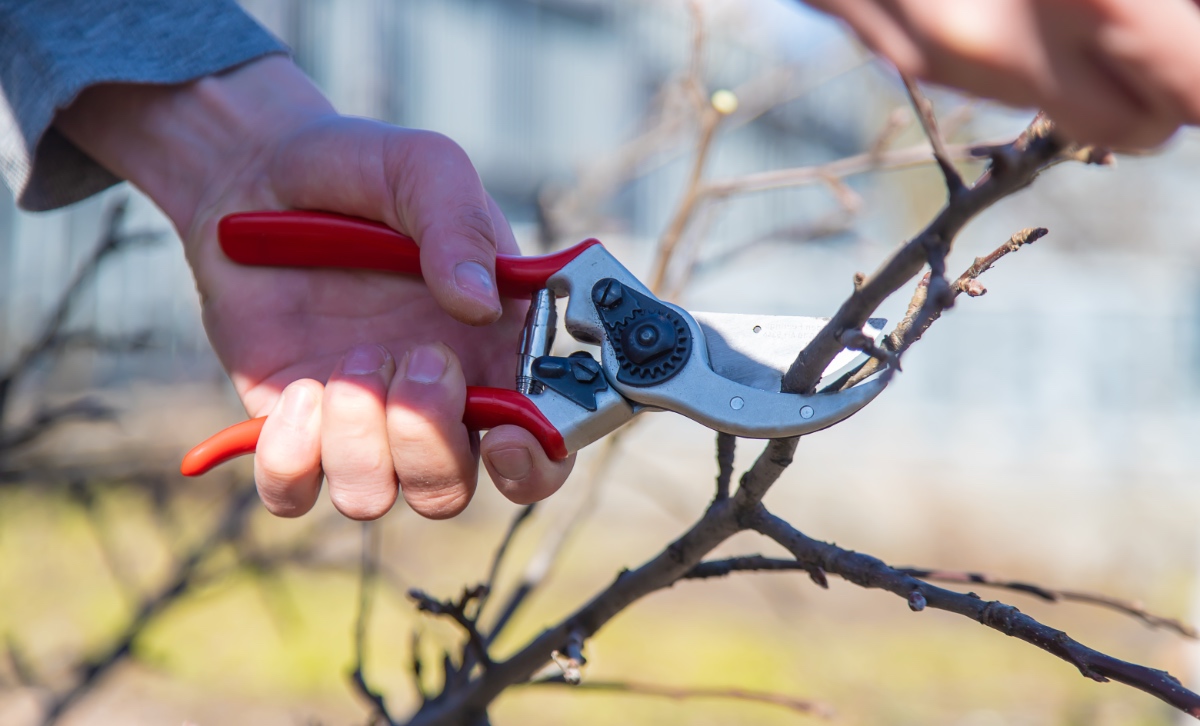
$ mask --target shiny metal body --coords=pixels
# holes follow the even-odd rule
[[[540,393],[544,386],[532,377],[533,361],[540,357],[549,354],[553,345],[557,324],[557,315],[554,293],[547,289],[541,289],[534,293],[528,310],[520,344],[516,384],[516,390],[527,395]]]
[[[691,356],[676,375],[656,385],[638,387],[620,383],[614,349],[592,299],[592,289],[599,280],[610,278],[653,298],[652,293],[600,245],[588,249],[548,279],[547,288],[568,300],[565,316],[566,330],[579,341],[600,345],[602,368],[611,387],[598,397],[596,412],[590,412],[548,389],[530,397],[563,436],[568,449],[574,451],[594,442],[644,410],[667,410],[680,413],[712,429],[748,438],[778,438],[812,433],[844,420],[875,398],[887,384],[887,378],[879,375],[843,392],[803,395],[780,392],[780,377],[791,360],[783,361],[785,347],[792,358],[818,332],[825,321],[812,318],[788,319],[760,315],[752,325],[749,316],[702,315],[705,325],[680,307],[660,301],[683,316],[696,343]],[[824,380],[831,381],[862,362],[859,353],[845,351],[827,370]],[[758,347],[755,336],[770,342]],[[867,328],[868,334],[878,335],[877,328]]]

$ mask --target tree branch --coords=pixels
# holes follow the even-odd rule
[[[1082,645],[1063,632],[1044,625],[1013,607],[997,601],[985,601],[974,595],[955,592],[931,585],[894,568],[873,557],[809,538],[786,522],[760,507],[747,521],[750,526],[783,546],[800,562],[815,566],[863,588],[886,590],[906,599],[914,612],[929,607],[962,615],[993,629],[1031,644],[1075,666],[1084,676],[1099,682],[1114,680],[1141,690],[1196,718],[1200,718],[1200,695],[1188,690],[1173,676],[1166,672],[1122,661]]]
[[[370,703],[373,709],[373,716],[383,720],[389,726],[394,726],[395,722],[387,708],[384,696],[366,682],[364,666],[366,646],[366,634],[368,630],[378,569],[379,551],[381,547],[379,529],[370,522],[365,522],[361,524],[362,537],[358,607],[354,635],[354,663],[350,676],[352,683],[359,694]]]
[[[573,690],[628,694],[668,698],[674,700],[705,699],[725,699],[779,706],[797,713],[828,719],[834,718],[836,714],[832,707],[823,703],[774,693],[733,688],[683,688],[634,682],[594,681],[572,684],[561,676],[530,681],[522,686],[571,686]]]
[[[73,704],[93,689],[112,668],[131,653],[137,640],[149,625],[164,611],[190,590],[200,565],[222,545],[236,538],[242,532],[252,504],[257,501],[257,491],[252,487],[244,487],[233,497],[214,530],[179,563],[165,585],[152,597],[144,602],[130,621],[114,641],[100,654],[83,666],[79,679],[75,685],[52,700],[43,717],[42,726],[53,726]]]
[[[716,436],[716,443],[718,471],[716,483],[716,500],[723,500],[729,498],[731,480],[733,475],[737,441],[737,437],[719,431]]]
[[[902,72],[901,77],[924,132],[932,145],[933,155],[944,176],[949,198],[953,199],[966,189],[963,178],[954,166],[947,151],[944,139],[938,128],[936,117],[933,111],[932,104],[920,89],[916,81]]]
[[[963,584],[976,584],[1024,593],[1048,602],[1076,602],[1102,607],[1135,617],[1150,627],[1168,629],[1190,639],[1200,638],[1194,626],[1179,620],[1157,615],[1148,611],[1140,602],[1129,601],[1098,594],[1049,588],[1035,584],[998,578],[982,573],[903,567],[895,570],[924,581]]]
[[[813,391],[824,370],[842,348],[841,337],[846,330],[860,329],[882,301],[916,275],[929,258],[929,248],[941,246],[948,250],[954,238],[972,218],[1002,198],[1028,185],[1044,169],[1065,159],[1073,151],[1057,138],[1050,123],[1039,117],[1027,132],[1010,145],[987,151],[994,156],[992,165],[976,183],[951,200],[923,231],[903,246],[872,275],[864,279],[826,325],[801,353],[784,377],[784,391],[805,393]]]
[[[884,340],[883,347],[892,353],[896,362],[941,316],[945,309],[928,303],[928,288],[930,277],[926,276],[917,286],[908,306],[906,314]],[[1003,257],[1044,237],[1049,231],[1041,227],[1025,229],[1011,236],[1009,240],[984,257],[977,257],[971,266],[950,285],[950,293],[954,299],[964,293],[971,297],[986,295],[986,289],[977,279]],[[873,375],[881,367],[880,360],[871,360],[851,376],[842,387],[848,388]]]
[[[411,589],[408,594],[420,611],[438,615],[448,616],[460,625],[468,637],[468,642],[474,658],[487,669],[491,667],[492,661],[487,650],[487,646],[474,621],[465,613],[472,600],[476,599],[482,594],[483,588],[481,586],[474,589],[465,589],[458,601],[444,601],[436,599],[416,588]]]

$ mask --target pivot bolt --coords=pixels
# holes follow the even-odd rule
[[[618,306],[622,301],[624,294],[624,288],[622,284],[616,280],[611,278],[607,278],[599,281],[593,289],[593,300],[596,305],[605,309],[612,309]]]
[[[581,359],[573,357],[570,361],[571,370],[575,380],[581,383],[590,383],[596,379],[600,373],[600,368],[598,363],[590,358]]]

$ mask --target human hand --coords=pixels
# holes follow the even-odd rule
[[[112,169],[142,186],[177,224],[200,292],[206,329],[250,416],[267,415],[255,457],[255,478],[267,509],[282,516],[299,516],[314,506],[324,472],[335,507],[350,518],[371,520],[390,510],[400,488],[412,509],[434,519],[456,515],[466,506],[474,490],[479,454],[500,491],[519,504],[539,500],[561,487],[574,461],[551,462],[530,433],[513,426],[498,427],[479,440],[461,424],[467,384],[512,387],[525,304],[498,301],[494,281],[494,255],[519,251],[503,214],[483,189],[465,153],[446,137],[338,115],[287,59],[270,57],[186,90],[119,86],[93,88],[56,121],[62,131]],[[217,221],[232,212],[287,208],[320,209],[381,221],[418,241],[425,282],[378,273],[240,267],[226,258],[216,244]],[[131,132],[140,139],[164,137],[157,162],[132,148],[113,112],[135,117]],[[222,131],[180,117],[196,117],[196,106],[219,109]],[[202,169],[198,177],[170,178],[164,169],[189,164]]]
[[[1182,125],[1200,122],[1200,10],[1194,0],[885,0],[805,0],[814,6],[844,18],[871,48],[890,59],[901,72],[1014,105],[1042,107],[1067,135],[1080,141],[1121,147],[1146,148],[1162,144]]]

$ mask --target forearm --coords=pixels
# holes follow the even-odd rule
[[[245,170],[262,162],[283,136],[313,118],[334,112],[330,104],[308,79],[288,58],[272,55],[224,73],[173,86],[107,84],[95,86],[82,93],[76,102],[57,116],[55,126],[72,141],[110,171],[140,187],[170,218],[182,234],[187,232],[198,209],[207,204]]]

